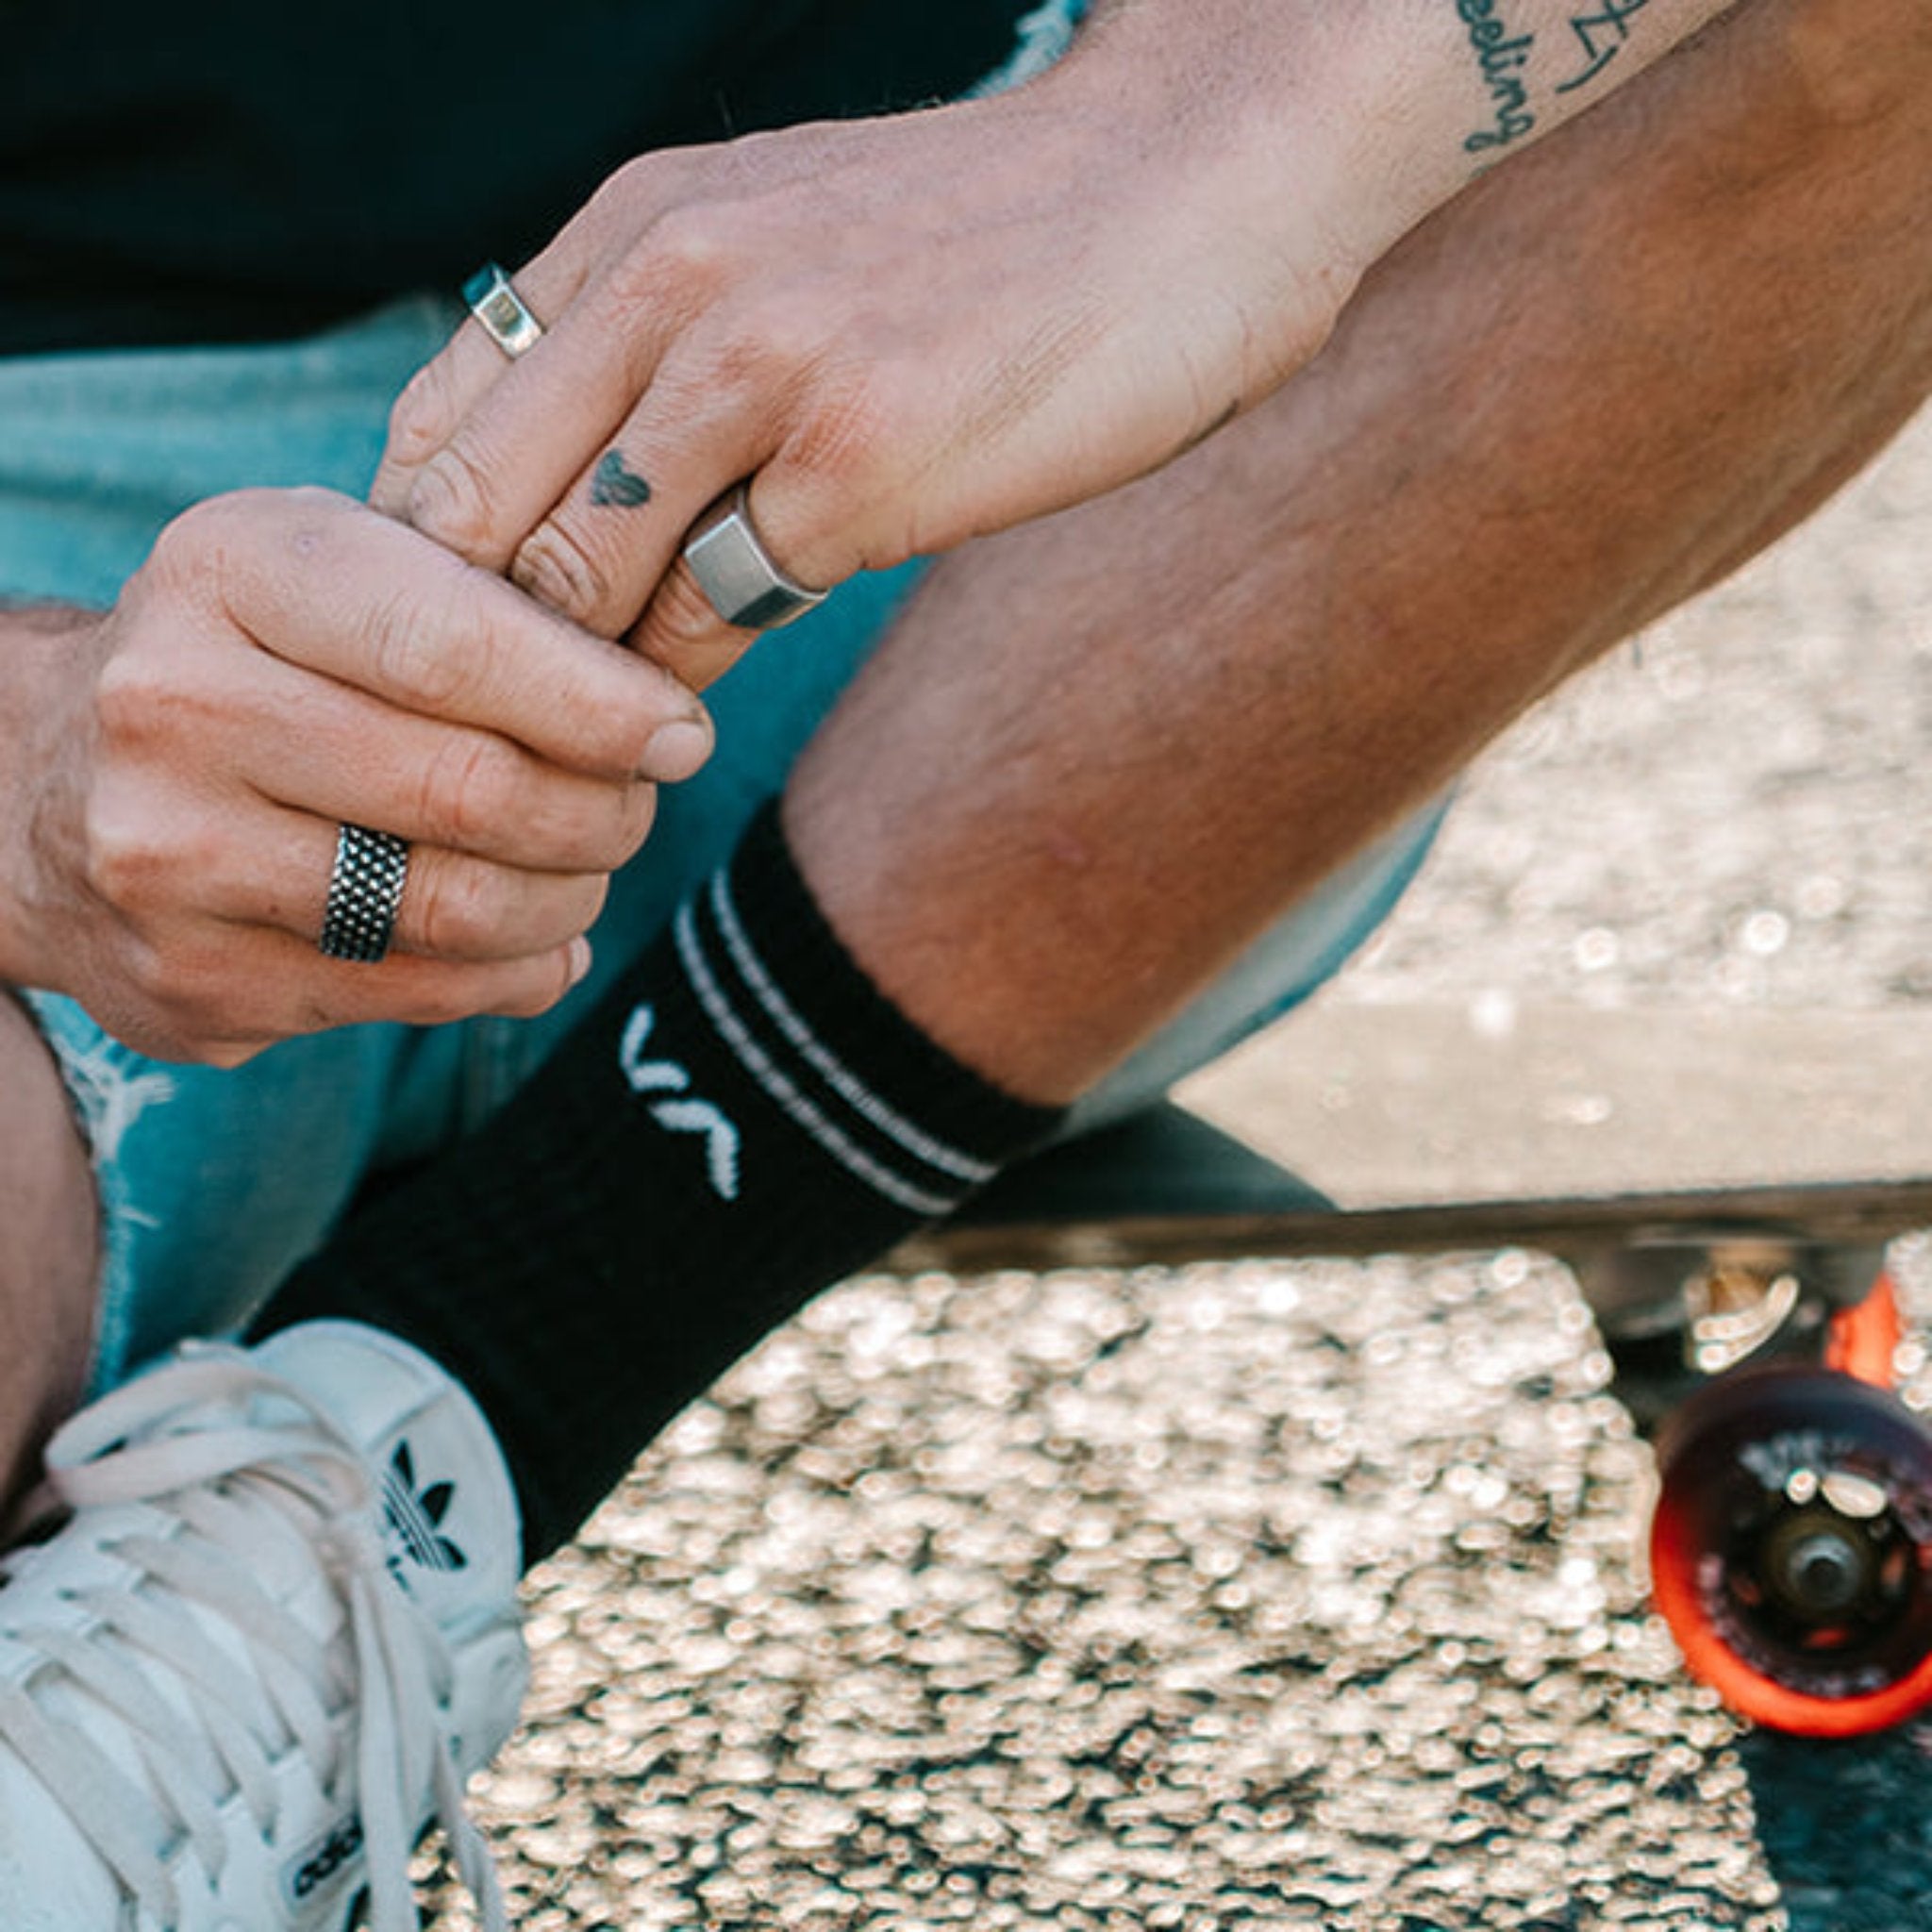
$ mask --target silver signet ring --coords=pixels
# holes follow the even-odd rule
[[[723,623],[741,629],[767,630],[786,625],[823,602],[828,593],[800,585],[777,565],[767,551],[751,520],[748,505],[749,482],[740,482],[707,511],[691,529],[682,555],[704,595]]]
[[[525,354],[541,339],[544,328],[515,290],[504,269],[490,262],[464,284],[460,295],[472,314],[506,356],[513,359]]]

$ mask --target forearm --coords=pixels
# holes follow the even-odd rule
[[[45,961],[37,928],[33,883],[39,870],[36,855],[42,837],[41,788],[25,781],[27,774],[48,770],[52,762],[45,755],[49,735],[63,729],[58,674],[60,658],[72,651],[98,621],[99,612],[51,604],[0,605],[0,985],[33,985],[43,981]]]
[[[1265,408],[1156,479],[954,558],[801,766],[789,807],[802,862],[841,931],[902,1005],[961,1057],[1036,1098],[1066,1098],[1094,1079],[1291,900],[1399,813],[1440,788],[1490,735],[1567,672],[1734,563],[1807,509],[1914,410],[1932,379],[1932,238],[1921,203],[1932,154],[1932,25],[1909,0],[1760,0],[1558,142],[1489,180],[1413,238],[1372,277],[1321,361]]]

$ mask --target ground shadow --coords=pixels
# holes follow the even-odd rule
[[[1925,1801],[1932,1782],[1932,1726],[1922,1725],[1844,1744],[1801,1740],[1762,1732],[1750,1735],[1740,1747],[1754,1793],[1764,1856],[1779,1885],[1793,1932],[1924,1932],[1932,1897],[1932,1806]]]

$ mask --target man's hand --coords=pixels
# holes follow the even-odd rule
[[[580,939],[601,908],[608,875],[641,844],[653,814],[653,780],[687,776],[709,751],[710,725],[696,699],[656,666],[586,633],[393,522],[325,491],[258,491],[211,500],[176,520],[106,617],[9,621],[0,808],[0,978],[72,994],[117,1037],[157,1057],[231,1064],[286,1036],[375,1018],[430,1024],[485,1011],[535,1014],[560,998],[589,959]],[[391,958],[377,966],[325,959],[316,948],[341,822],[375,826],[413,842]]]
[[[1108,7],[1063,66],[1016,94],[896,118],[804,128],[630,163],[515,281],[548,332],[514,363],[472,322],[401,398],[373,502],[607,636],[626,633],[695,687],[718,673],[748,640],[720,625],[677,558],[687,530],[711,501],[744,477],[765,547],[793,579],[818,588],[1091,498],[1160,464],[1275,389],[1315,354],[1366,268],[1430,209],[1633,75],[1728,0],[1420,0],[1338,9],[1324,0],[1142,0]]]
[[[753,516],[773,555],[802,583],[824,586],[1029,518],[1153,469],[1300,364],[1319,345],[1351,282],[1329,238],[1230,237],[1211,217],[1219,187],[1205,168],[1187,180],[1178,141],[1124,138],[1118,103],[1026,94],[883,121],[804,127],[722,146],[650,155],[623,168],[515,282],[548,334],[514,363],[472,322],[403,394],[372,502],[606,636],[623,635],[651,603],[639,643],[698,686],[748,641],[721,627],[680,566],[666,581],[689,526],[726,487],[754,475]]]

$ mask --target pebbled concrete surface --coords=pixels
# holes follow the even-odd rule
[[[1644,1602],[1638,1550],[1650,1477],[1574,1286],[1552,1263],[1512,1252],[1454,1260],[848,1284],[772,1341],[657,1445],[581,1544],[546,1568],[530,1597],[541,1669],[530,1720],[484,1799],[527,1932],[670,1928],[1266,1928],[1266,1932],[1921,1932],[1932,1908],[1931,1730],[1830,1749],[1746,1735],[1683,1677]],[[1637,1013],[1833,1009],[1920,1022],[1932,1008],[1932,421],[1794,543],[1561,695],[1490,757],[1419,891],[1329,1001],[1344,1008],[1419,1001],[1493,1019],[1513,1002]],[[1932,1311],[1932,1242],[1913,1240],[1897,1257],[1914,1307]],[[1901,1071],[1890,1061],[1846,1074],[1880,1111]]]

